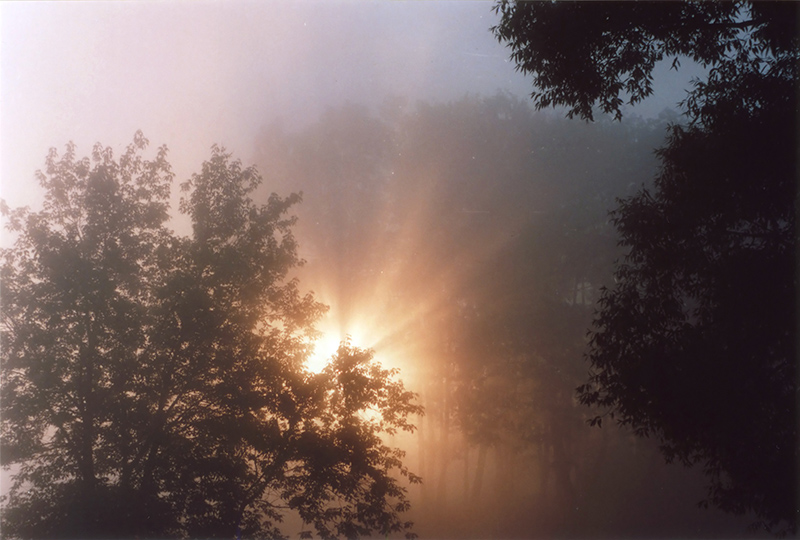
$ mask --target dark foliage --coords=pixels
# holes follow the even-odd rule
[[[13,484],[3,503],[3,536],[24,538],[159,537],[283,537],[281,521],[292,513],[324,539],[409,530],[411,524],[399,518],[409,505],[399,476],[418,481],[402,464],[402,451],[385,446],[380,435],[413,428],[406,418],[421,411],[410,392],[372,360],[372,354],[344,343],[325,372],[313,375],[302,367],[313,322],[325,308],[286,277],[299,262],[287,210],[300,198],[271,196],[264,206],[256,206],[249,197],[261,178],[217,147],[200,172],[185,184],[181,210],[192,219],[193,237],[179,237],[165,227],[172,174],[162,146],[153,161],[141,157],[147,143],[140,132],[118,161],[109,149],[96,145],[91,158],[76,159],[73,144],[60,158],[53,149],[39,178],[47,194],[42,212],[4,209],[18,238],[13,248],[2,251],[2,466],[13,466]]]
[[[604,292],[591,336],[589,359],[593,367],[588,383],[578,388],[582,403],[601,407],[638,434],[658,436],[667,459],[702,465],[710,481],[708,503],[734,513],[755,512],[759,525],[778,533],[797,531],[796,308],[797,238],[795,234],[796,208],[798,12],[798,3],[700,2],[644,3],[501,3],[495,6],[503,21],[494,30],[499,39],[508,41],[519,69],[534,76],[536,106],[567,105],[569,112],[591,120],[594,105],[618,117],[625,97],[632,104],[652,93],[652,67],[663,58],[686,56],[708,68],[708,78],[696,81],[684,104],[688,125],[671,127],[666,145],[658,153],[662,166],[653,188],[621,201],[613,216],[628,256],[617,266],[615,287]]]
[[[595,104],[603,111],[621,117],[620,107],[627,101],[634,105],[653,92],[652,70],[657,62],[670,57],[677,68],[681,57],[688,57],[704,66],[716,66],[724,59],[738,52],[779,55],[796,49],[798,40],[797,25],[798,5],[793,2],[570,2],[515,2],[503,0],[494,6],[502,21],[492,30],[499,40],[507,43],[512,52],[511,57],[520,71],[532,75],[536,89],[532,96],[538,108],[560,105],[569,106],[569,114],[592,120]]]
[[[592,337],[590,357],[594,369],[589,385],[581,388],[582,402],[609,408],[640,434],[661,436],[665,456],[688,463],[703,463],[712,481],[709,499],[720,508],[737,513],[753,510],[772,528],[785,519],[794,527],[796,440],[796,323],[793,158],[796,146],[792,117],[766,118],[758,115],[718,130],[673,128],[668,146],[659,152],[665,165],[652,193],[646,190],[622,202],[613,219],[630,253],[616,271],[618,286],[604,294]]]

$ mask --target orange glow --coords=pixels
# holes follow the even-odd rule
[[[314,348],[312,353],[308,358],[305,365],[306,369],[313,373],[319,373],[324,369],[337,350],[341,340],[337,334],[329,333],[324,333],[314,344]]]
[[[400,369],[399,377],[409,389],[424,394],[426,385],[443,361],[441,344],[447,342],[449,331],[444,323],[452,317],[459,291],[468,284],[470,270],[495,257],[514,237],[509,231],[523,229],[524,219],[507,216],[480,231],[469,252],[461,251],[444,260],[428,242],[429,232],[435,228],[434,190],[438,179],[425,177],[417,179],[413,186],[404,184],[405,191],[415,193],[404,204],[404,212],[393,211],[387,201],[375,214],[379,216],[396,215],[397,231],[377,226],[369,227],[363,233],[368,259],[356,264],[322,248],[312,233],[308,234],[304,227],[314,223],[312,216],[303,216],[298,227],[301,254],[309,263],[298,272],[301,282],[314,291],[316,298],[330,307],[330,312],[315,326],[322,334],[306,364],[308,370],[315,373],[321,371],[336,352],[340,342],[348,338],[353,346],[374,350],[376,360],[385,368]],[[348,281],[352,272],[360,272],[359,280]],[[297,208],[300,215],[310,210],[309,206]],[[434,268],[432,261],[439,261]]]
[[[336,353],[341,343],[348,340],[353,346],[372,350],[381,339],[376,339],[377,332],[373,329],[364,332],[365,324],[352,322],[346,323],[334,314],[330,313],[316,325],[321,335],[315,342],[313,351],[306,362],[306,369],[314,374],[322,371]]]

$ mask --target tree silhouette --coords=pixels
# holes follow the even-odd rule
[[[192,219],[193,237],[179,237],[166,227],[171,172],[163,146],[151,161],[142,157],[147,140],[139,132],[123,155],[115,161],[111,149],[96,145],[90,158],[76,159],[74,144],[60,157],[52,149],[38,177],[46,193],[42,212],[3,209],[18,237],[13,248],[2,251],[2,465],[15,470],[2,513],[4,534],[10,537],[232,537],[237,534],[284,537],[279,523],[292,513],[324,539],[411,530],[399,517],[409,506],[399,475],[418,481],[402,464],[402,452],[384,445],[380,434],[413,429],[407,415],[422,413],[410,393],[372,358],[372,353],[344,343],[325,371],[311,375],[303,366],[313,322],[326,309],[286,276],[299,263],[288,210],[300,197],[272,195],[264,206],[256,206],[249,197],[261,180],[254,168],[244,168],[222,149],[214,147],[209,161],[185,184],[180,209]]]
[[[706,67],[715,68],[726,64],[760,60],[791,64],[797,45],[797,7],[791,3],[771,2],[677,2],[629,5],[611,2],[552,2],[530,3],[501,0],[494,7],[502,21],[492,29],[496,37],[511,48],[511,57],[520,71],[533,76],[536,91],[532,95],[537,108],[566,105],[570,118],[576,114],[585,119],[592,119],[594,106],[621,119],[623,103],[636,104],[653,93],[653,70],[658,62],[672,57],[674,69],[680,67],[680,57],[687,57]]]
[[[762,526],[777,532],[797,531],[796,467],[796,297],[797,239],[795,233],[797,118],[798,5],[793,3],[751,3],[683,2],[652,4],[513,3],[504,1],[495,6],[502,19],[493,32],[509,44],[519,69],[534,76],[536,106],[565,105],[573,113],[591,120],[593,105],[620,118],[623,98],[634,104],[651,93],[654,64],[666,57],[688,56],[708,69],[707,79],[695,81],[684,105],[688,126],[671,126],[666,146],[657,152],[662,165],[653,188],[621,201],[612,218],[629,253],[615,271],[616,285],[603,293],[591,338],[589,359],[593,367],[588,383],[578,388],[582,403],[599,406],[640,435],[657,436],[667,459],[702,465],[710,481],[708,503],[733,513],[755,512]]]

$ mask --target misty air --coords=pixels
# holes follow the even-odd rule
[[[8,539],[315,538],[545,539],[556,538],[772,538],[798,534],[798,399],[798,85],[800,4],[792,2],[316,2],[212,2],[13,2],[0,5],[0,509],[0,532]]]

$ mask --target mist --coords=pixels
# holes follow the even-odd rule
[[[437,104],[390,98],[378,113],[353,104],[327,110],[315,124],[293,131],[278,126],[262,131],[256,161],[268,185],[303,191],[296,229],[306,264],[299,279],[332,309],[318,325],[324,332],[372,347],[383,364],[398,368],[407,384],[419,393],[427,414],[419,420],[416,435],[401,440],[411,465],[425,480],[413,493],[418,506],[413,512],[421,534],[436,538],[613,537],[728,537],[745,534],[746,520],[697,509],[705,493],[700,472],[665,464],[655,442],[642,439],[608,421],[600,428],[588,426],[591,410],[577,404],[573,392],[586,376],[585,337],[601,287],[613,285],[612,264],[623,254],[608,215],[617,198],[630,195],[654,176],[657,164],[652,149],[661,144],[667,123],[677,118],[673,112],[649,119],[633,118],[620,124],[605,118],[591,124],[569,121],[554,113],[533,111],[526,102],[505,92],[489,96],[471,96]]]
[[[9,207],[42,206],[42,194],[34,176],[48,150],[74,140],[82,157],[99,141],[120,155],[140,128],[153,147],[167,145],[176,180],[172,190],[172,228],[189,235],[188,223],[178,215],[179,183],[190,178],[217,143],[263,176],[256,201],[266,203],[271,193],[301,193],[302,201],[290,210],[298,218],[293,230],[304,265],[291,277],[330,309],[315,325],[322,335],[374,350],[377,361],[394,369],[427,411],[414,419],[418,430],[386,441],[405,450],[407,464],[424,482],[409,487],[415,531],[423,538],[746,537],[748,518],[697,507],[706,494],[701,471],[665,463],[656,444],[608,421],[598,428],[587,425],[595,412],[577,402],[574,389],[587,378],[586,338],[602,287],[612,286],[614,263],[624,255],[609,216],[619,199],[650,185],[658,166],[653,150],[663,144],[667,125],[682,119],[673,109],[695,68],[675,73],[660,67],[655,94],[618,122],[603,116],[590,123],[565,118],[563,109],[535,111],[530,103],[530,81],[518,72],[489,30],[497,21],[490,2],[213,2],[3,3],[1,7],[0,190]],[[13,236],[3,232],[2,246],[11,245]]]

